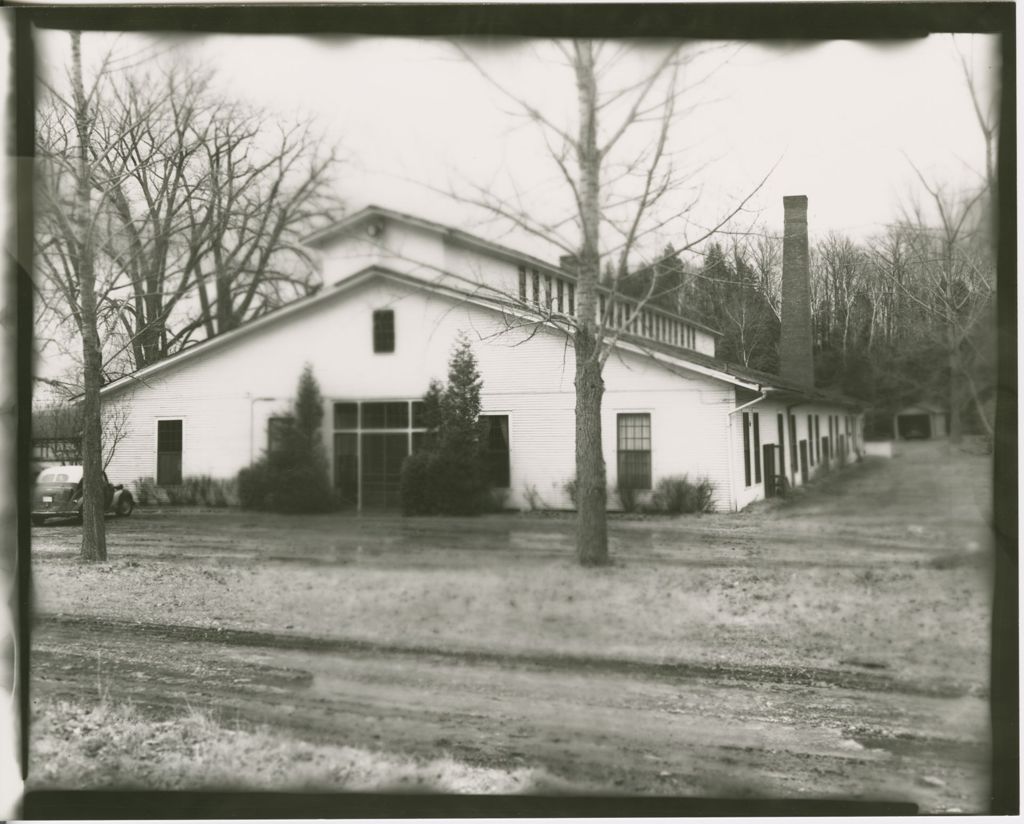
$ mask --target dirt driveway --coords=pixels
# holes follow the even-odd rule
[[[833,797],[914,801],[927,811],[983,811],[988,791],[987,648],[988,581],[984,500],[945,494],[936,465],[951,459],[927,444],[893,461],[857,467],[790,505],[728,516],[667,521],[616,521],[612,530],[617,568],[584,574],[566,558],[572,523],[558,517],[504,516],[469,522],[327,518],[287,522],[237,513],[147,514],[111,524],[111,563],[97,569],[74,561],[74,527],[33,530],[39,615],[33,638],[32,696],[40,714],[57,698],[128,701],[158,719],[187,708],[202,708],[224,723],[265,724],[303,741],[337,743],[426,760],[444,754],[465,763],[505,769],[536,767],[558,787],[583,791],[738,797]],[[959,478],[971,472],[984,484],[984,462],[957,456]]]

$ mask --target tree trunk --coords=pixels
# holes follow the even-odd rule
[[[72,64],[75,104],[75,123],[79,147],[76,193],[76,215],[79,231],[77,251],[80,289],[80,310],[84,368],[83,372],[84,394],[82,406],[83,519],[82,560],[106,560],[105,525],[103,519],[105,507],[105,491],[102,475],[102,441],[99,390],[101,385],[102,355],[97,330],[93,230],[91,210],[91,181],[89,152],[89,119],[82,75],[80,32],[72,32]]]
[[[584,41],[577,44],[576,74],[580,114],[578,156],[580,174],[582,239],[577,290],[577,326],[575,334],[576,392],[576,460],[578,505],[577,556],[583,566],[608,564],[606,474],[602,448],[601,425],[601,406],[604,388],[600,352],[600,328],[597,317],[597,289],[600,265],[598,240],[600,217],[600,153],[597,147],[597,93],[592,42]]]
[[[575,387],[576,391],[576,457],[578,517],[576,541],[578,561],[585,566],[605,565],[609,562],[607,534],[607,482],[601,435],[601,410],[604,388],[600,362],[595,356],[599,341],[584,329],[579,329],[575,337],[576,365]]]
[[[956,444],[961,443],[963,437],[962,412],[964,398],[962,370],[958,349],[954,340],[954,336],[951,331],[949,338],[948,367],[950,372],[949,379],[950,383],[949,388],[950,415],[949,426],[949,438],[951,443]]]

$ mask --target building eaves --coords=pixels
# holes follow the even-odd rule
[[[774,374],[732,363],[716,357],[628,335],[627,339],[653,352],[662,352],[717,371],[743,382],[747,385],[755,385],[774,395],[790,397],[799,402],[813,402],[828,403],[851,407],[862,408],[864,404],[859,400],[836,392],[803,386],[785,380]]]
[[[316,249],[332,238],[340,235],[374,215],[415,226],[443,237],[458,245],[478,250],[516,265],[526,265],[543,273],[576,281],[579,277],[571,271],[553,265],[533,256],[453,227],[410,214],[384,207],[368,205],[356,213],[310,235],[301,242]],[[644,308],[657,313],[678,319],[710,335],[721,338],[721,332],[692,317],[657,306],[652,305]],[[607,295],[613,293],[612,289],[599,283],[598,290]],[[627,296],[621,296],[626,300],[635,300]]]
[[[283,319],[332,300],[345,292],[379,275],[420,289],[446,295],[450,298],[508,314],[515,307],[451,287],[433,284],[405,274],[374,265],[369,267],[329,288],[285,305],[230,331],[201,342],[159,362],[135,371],[101,388],[101,395],[108,395],[140,383],[161,372],[174,368],[232,342],[257,332]],[[854,405],[853,401],[818,391],[785,384],[776,376],[739,366],[708,355],[630,335],[621,337],[618,344],[623,349],[645,356],[662,365],[667,363],[692,369],[713,378],[744,387],[794,394],[805,400]]]

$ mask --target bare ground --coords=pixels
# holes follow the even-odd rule
[[[39,618],[33,637],[32,686],[39,731],[32,744],[52,768],[35,770],[36,785],[91,786],[113,780],[159,785],[160,767],[83,772],[73,766],[100,758],[106,745],[47,724],[61,699],[128,703],[158,723],[186,709],[202,709],[224,733],[246,724],[311,747],[346,747],[428,763],[435,759],[518,775],[521,789],[741,797],[831,797],[910,800],[929,811],[986,809],[989,768],[987,702],[989,575],[987,461],[942,451],[944,444],[915,444],[897,459],[857,465],[790,503],[731,516],[615,522],[612,531],[617,567],[583,572],[570,562],[571,521],[562,517],[502,516],[468,521],[326,517],[299,520],[239,513],[147,513],[110,524],[111,564],[86,567],[75,560],[76,526],[47,527],[33,531]],[[352,787],[329,771],[302,785]],[[284,768],[282,782],[299,779]]]

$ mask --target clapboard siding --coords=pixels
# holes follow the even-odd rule
[[[111,476],[126,482],[155,475],[157,419],[180,418],[183,422],[183,474],[232,477],[265,449],[267,418],[289,409],[299,373],[306,362],[311,363],[325,399],[325,445],[330,445],[332,401],[410,399],[422,397],[432,377],[444,378],[453,344],[460,330],[470,336],[484,382],[483,411],[510,415],[511,482],[508,506],[527,507],[531,491],[543,507],[571,507],[564,485],[574,475],[574,364],[572,347],[560,333],[544,328],[511,328],[501,312],[464,303],[428,290],[381,276],[223,344],[167,367],[133,388],[109,394],[105,402],[129,405],[129,426],[109,468]],[[649,411],[652,417],[653,480],[672,475],[708,476],[715,485],[718,506],[728,509],[730,498],[727,415],[732,403],[732,386],[707,376],[677,374],[641,355],[623,352],[609,359],[605,371],[603,446],[611,491],[616,485],[616,415],[620,412]],[[396,352],[388,354],[372,353],[372,312],[383,307],[395,311]],[[613,492],[608,505],[619,506]]]

